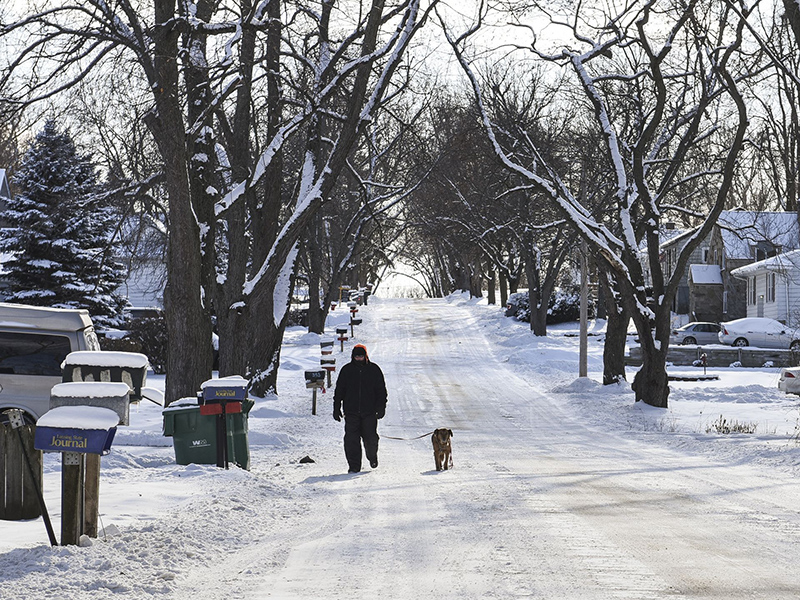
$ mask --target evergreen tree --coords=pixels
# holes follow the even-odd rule
[[[0,232],[0,251],[10,255],[4,266],[10,287],[9,302],[64,308],[87,308],[95,323],[102,326],[117,326],[123,322],[122,311],[127,301],[115,292],[124,279],[124,268],[113,256],[110,244],[115,225],[115,209],[100,199],[95,167],[90,156],[80,156],[69,132],[59,132],[54,121],[50,119],[32,143],[12,180],[18,192],[8,204],[8,209],[0,214],[8,226]]]

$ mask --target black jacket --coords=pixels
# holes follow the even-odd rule
[[[341,408],[345,415],[376,415],[380,418],[384,417],[387,398],[387,392],[383,374],[378,365],[367,360],[362,363],[354,360],[343,366],[338,376],[334,394],[334,414],[338,414]]]

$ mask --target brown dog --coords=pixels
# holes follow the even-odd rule
[[[453,432],[449,429],[440,428],[435,430],[432,435],[432,440],[436,469],[437,471],[446,470],[452,466],[451,445],[451,439]]]

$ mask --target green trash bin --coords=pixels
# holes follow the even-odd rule
[[[183,398],[173,403],[162,411],[164,436],[172,437],[176,460],[178,465],[199,464],[217,464],[217,415],[202,415],[196,398]],[[228,453],[228,460],[243,469],[249,470],[250,462],[248,431],[248,415],[254,403],[251,399],[245,399],[242,403],[242,413],[226,414]]]

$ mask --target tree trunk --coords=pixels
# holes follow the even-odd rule
[[[603,385],[614,384],[626,379],[624,353],[627,340],[627,332],[630,316],[628,309],[624,306],[618,306],[614,299],[614,295],[611,291],[607,275],[601,272],[599,278],[599,295],[602,299],[602,305],[607,316],[607,324],[603,355],[604,370],[603,377]],[[599,307],[601,303],[599,301],[595,304]]]
[[[187,146],[178,94],[179,86],[177,53],[179,31],[167,25],[175,20],[174,2],[155,3],[155,21],[159,26],[154,29],[153,37],[155,54],[154,64],[159,85],[153,88],[157,112],[147,119],[148,128],[152,131],[164,163],[165,183],[169,204],[169,225],[167,259],[168,281],[164,291],[165,317],[168,335],[167,371],[164,403],[168,404],[182,397],[195,395],[202,381],[210,377],[212,364],[211,325],[202,306],[202,293],[200,232],[192,204],[186,156]]]
[[[487,293],[488,301],[487,299],[489,305],[496,305],[496,276],[495,271],[490,271],[488,275],[487,282]]]
[[[666,358],[669,342],[669,307],[660,306],[656,308],[655,323],[655,340],[650,329],[650,322],[647,316],[640,313],[634,313],[633,317],[641,344],[643,362],[642,366],[636,374],[632,386],[635,393],[635,401],[642,401],[651,406],[667,409],[670,390],[668,384],[668,378],[666,370]]]
[[[254,190],[248,189],[240,200],[227,210],[226,217],[226,232],[228,247],[227,266],[224,281],[215,287],[214,302],[219,340],[219,375],[223,377],[234,375],[246,376],[247,370],[247,360],[248,344],[241,341],[248,338],[249,322],[244,313],[244,308],[241,302],[241,294],[247,273],[250,249],[250,240],[247,234],[248,208],[256,203]],[[240,65],[239,74],[241,83],[237,91],[235,110],[230,128],[222,118],[219,122],[227,135],[232,181],[243,181],[249,176],[251,148],[250,139],[253,69],[255,50],[255,30],[246,28],[242,31],[240,45]],[[248,0],[242,2],[243,13],[251,11],[252,3]]]

